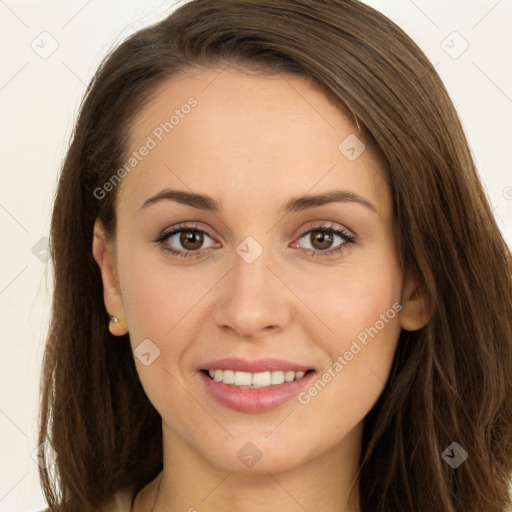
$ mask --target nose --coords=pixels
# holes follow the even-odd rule
[[[223,286],[217,290],[221,298],[217,301],[214,316],[216,324],[224,331],[230,331],[240,337],[252,339],[267,335],[272,331],[279,332],[290,322],[291,317],[290,298],[292,294],[278,277],[279,272],[272,263],[269,250],[265,250],[253,261],[247,260],[235,252],[233,267],[223,280]]]

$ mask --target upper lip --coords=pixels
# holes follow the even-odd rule
[[[269,371],[303,371],[305,372],[313,368],[294,362],[272,358],[265,358],[254,360],[249,360],[237,358],[224,358],[210,361],[201,365],[200,369],[205,370],[230,370],[254,373]]]

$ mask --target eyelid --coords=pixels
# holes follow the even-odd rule
[[[171,235],[176,233],[176,232],[188,230],[193,231],[200,231],[206,233],[210,238],[214,238],[210,232],[208,227],[205,226],[200,223],[196,223],[194,220],[190,222],[185,222],[176,224],[164,229],[158,234],[158,238],[171,236]]]
[[[325,229],[340,230],[353,237],[358,239],[358,236],[356,232],[352,230],[341,224],[337,223],[333,221],[319,220],[312,220],[314,221],[309,221],[298,229],[299,235],[296,236],[301,236],[315,230]]]

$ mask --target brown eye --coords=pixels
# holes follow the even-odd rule
[[[310,242],[314,248],[321,250],[325,250],[330,248],[334,241],[334,237],[330,233],[323,231],[317,231],[319,230],[310,232]]]
[[[354,244],[356,240],[355,236],[344,230],[336,227],[326,226],[320,225],[302,234],[299,240],[298,244],[302,249],[312,251],[311,255],[325,256],[344,251],[347,247]]]
[[[176,226],[173,230],[162,233],[155,241],[165,250],[177,256],[184,256],[201,255],[205,249],[212,247],[216,243],[205,231],[194,226]],[[209,245],[205,245],[209,241]]]
[[[181,244],[185,249],[192,250],[196,250],[200,249],[204,241],[204,236],[203,232],[197,231],[181,231],[181,234],[179,240]]]

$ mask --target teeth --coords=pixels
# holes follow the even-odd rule
[[[224,370],[223,372],[223,376],[222,381],[226,384],[234,384],[235,382],[235,372],[231,370]]]
[[[225,384],[229,384],[242,387],[246,387],[254,389],[267,387],[297,380],[301,378],[305,375],[304,371],[294,372],[296,371],[269,371],[253,373],[229,370],[209,370],[210,377],[217,382],[222,382]]]
[[[271,375],[270,371],[265,371],[267,372],[255,373],[252,376],[252,385],[256,387],[267,387],[271,385]]]
[[[294,380],[295,376],[295,372],[293,371],[286,371],[288,372],[284,372],[284,379],[286,382],[290,382]]]
[[[237,371],[234,375],[234,384],[238,386],[243,385],[251,386],[251,373]],[[222,373],[224,372],[221,370],[216,370],[216,372],[219,371]]]
[[[276,384],[282,384],[284,381],[284,372],[280,371],[273,371],[275,372],[271,372],[271,384],[275,385]]]

